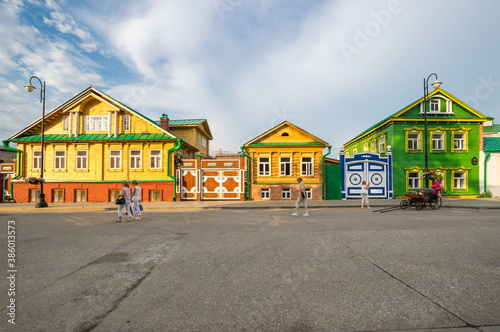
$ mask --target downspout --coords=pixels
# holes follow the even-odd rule
[[[331,150],[332,146],[330,145],[327,146],[328,150],[328,153],[322,156],[322,168],[323,172],[322,177],[323,177],[322,184],[322,199],[325,200],[325,176],[325,161],[324,161],[326,156],[328,156],[331,152]]]
[[[250,156],[244,152],[244,146],[241,146],[241,149],[242,155],[247,157],[247,189],[246,198],[247,202],[250,198],[249,199],[250,191],[250,179],[251,175],[250,164]]]
[[[12,180],[14,180],[20,177],[21,175],[21,151],[17,149],[10,147],[9,146],[9,141],[5,140],[3,142],[2,140],[3,146],[3,147],[6,151],[17,152],[18,155],[17,160],[18,169],[17,174]],[[11,185],[10,183],[11,189],[11,196],[9,199],[9,201],[13,200],[14,198],[13,184],[11,180]]]
[[[487,162],[490,156],[490,153],[492,152],[486,152],[484,163],[484,193],[486,196],[487,192]]]
[[[176,180],[175,175],[173,178],[170,174],[170,152],[178,151],[182,146],[182,141],[180,138],[176,138],[177,142],[177,146],[176,146],[172,148],[167,151],[167,174],[174,182],[174,200],[172,201],[176,201]],[[175,172],[175,168],[174,166],[174,170]]]

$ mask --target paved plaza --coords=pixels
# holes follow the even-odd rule
[[[417,211],[413,208],[382,213],[376,211],[397,203],[383,200],[368,210],[357,207],[359,202],[341,203],[337,206],[313,205],[309,217],[293,217],[291,206],[264,205],[239,203],[232,206],[212,204],[145,206],[144,217],[141,221],[115,223],[116,213],[111,205],[98,205],[79,208],[68,205],[41,211],[22,206],[0,206],[2,269],[0,296],[3,310],[0,331],[354,331],[478,331],[489,332],[500,331],[500,222],[498,201],[474,203],[457,200],[438,210]],[[15,282],[8,278],[8,227],[12,223],[15,236]],[[15,298],[15,325],[9,323],[9,300]],[[14,284],[15,296],[8,293]]]

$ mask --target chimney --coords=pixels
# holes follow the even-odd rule
[[[167,114],[163,113],[161,117],[160,118],[160,127],[165,130],[168,131],[169,131],[169,119]]]

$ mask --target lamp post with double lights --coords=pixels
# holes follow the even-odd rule
[[[41,177],[43,180],[44,164],[44,128],[45,106],[45,90],[46,92],[45,84],[45,80],[43,83],[37,76],[32,76],[28,84],[24,86],[28,92],[32,92],[36,89],[31,83],[33,78],[37,79],[40,83],[40,103],[42,103],[42,118],[41,141],[41,164],[40,162],[41,170]],[[38,208],[49,207],[45,200],[45,195],[43,189],[43,181],[40,184],[40,190],[39,201],[34,205]]]
[[[442,82],[438,80],[437,74],[433,73],[429,75],[427,79],[424,78],[424,143],[425,165],[425,173],[429,172],[428,171],[428,140],[427,117],[427,99],[429,92],[429,80],[432,76],[436,76],[436,81],[431,85],[435,88],[433,89],[437,89],[441,86]],[[426,178],[426,187],[428,187],[428,181]]]

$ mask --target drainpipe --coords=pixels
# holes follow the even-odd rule
[[[251,175],[250,164],[250,156],[244,152],[244,146],[241,146],[241,149],[242,155],[247,157],[247,189],[246,198],[247,202],[249,200],[250,190],[250,179]]]
[[[173,200],[175,203],[176,199],[176,178],[170,175],[170,152],[178,151],[182,146],[182,140],[178,138],[176,138],[177,142],[177,146],[176,146],[172,148],[167,151],[167,174],[174,182],[174,198]],[[174,166],[174,170],[175,172],[175,168]]]
[[[3,145],[3,148],[8,151],[15,152],[17,152],[17,165],[18,167],[17,174],[12,180],[14,180],[20,177],[21,175],[21,151],[17,149],[10,147],[9,146],[9,141],[5,140],[6,141],[2,141]],[[9,201],[13,200],[14,198],[13,184],[11,180],[11,184],[10,183],[11,189],[11,196],[9,199]]]
[[[492,152],[486,152],[484,163],[484,194],[487,194],[487,162],[490,156],[490,153]]]
[[[325,165],[324,161],[326,156],[328,156],[331,152],[331,150],[332,146],[330,145],[327,146],[328,150],[328,153],[322,156],[322,168],[323,172],[322,177],[323,177],[322,184],[322,198],[324,201],[325,197]]]

